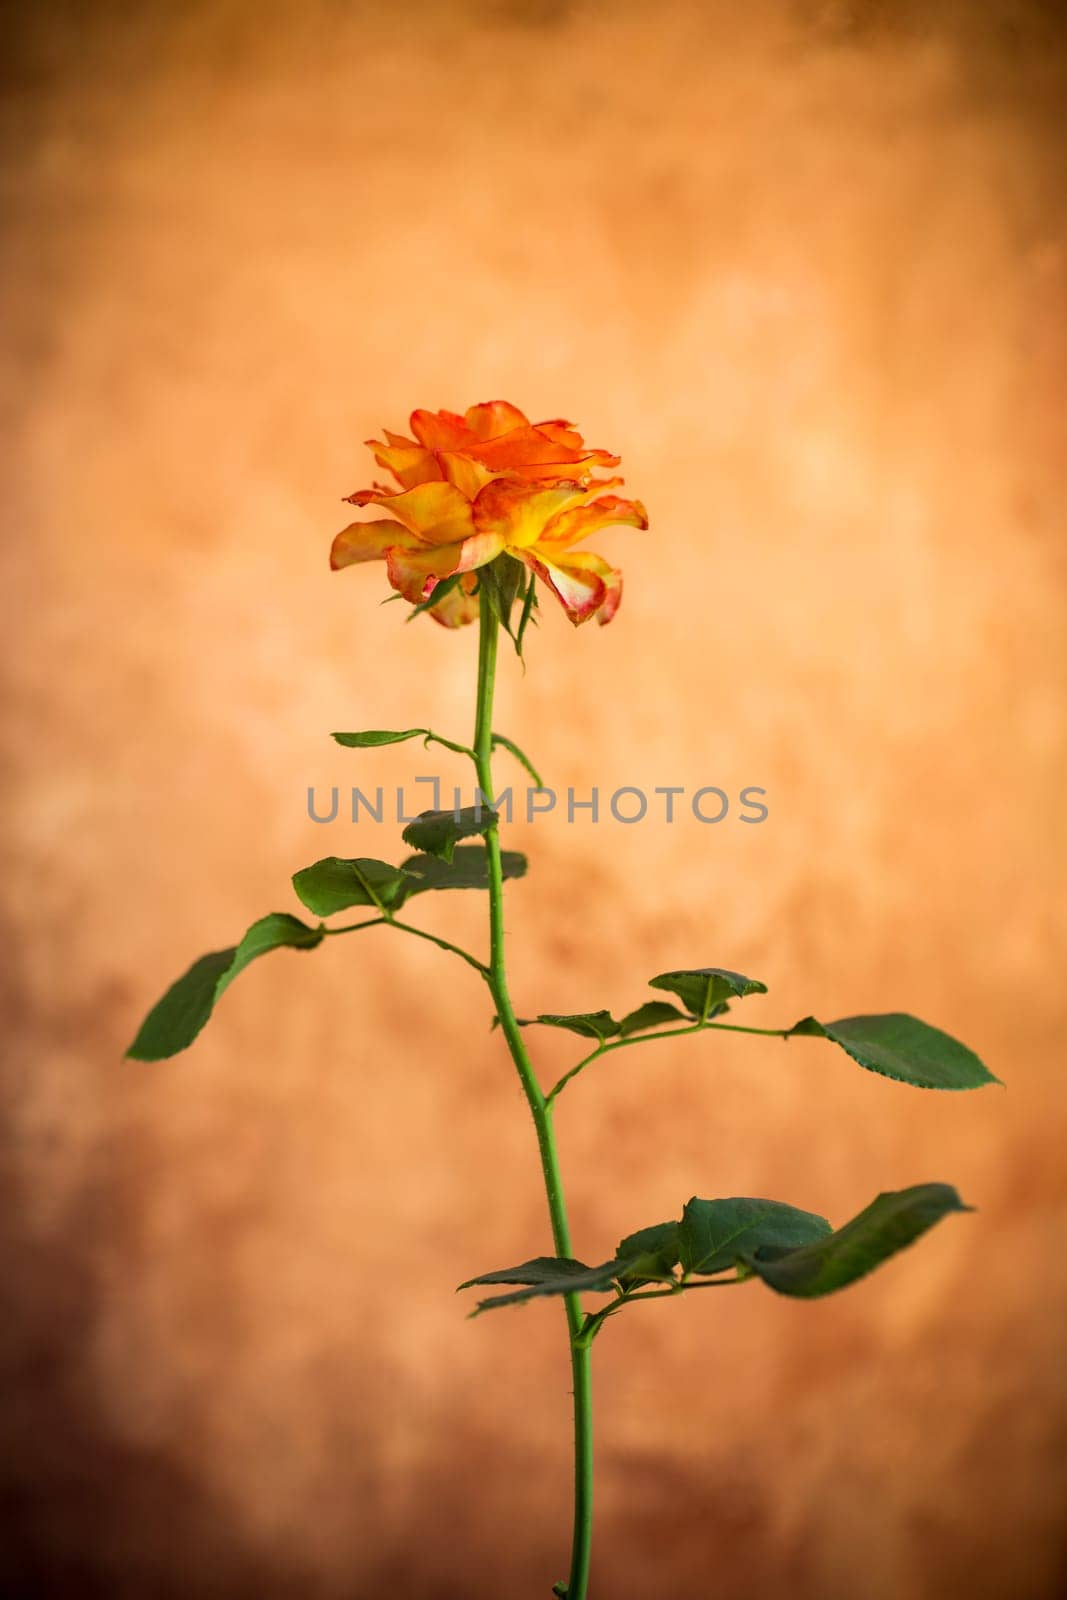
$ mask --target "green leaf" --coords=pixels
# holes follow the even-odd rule
[[[726,969],[707,968],[678,970],[662,974],[649,981],[649,986],[677,994],[693,1017],[711,1016],[714,1008],[734,998],[744,998],[752,993],[766,993],[766,984]]]
[[[436,856],[446,862],[452,862],[456,842],[473,835],[484,835],[498,819],[497,813],[485,804],[454,810],[430,811],[422,813],[404,829],[402,836],[405,842],[417,850]]]
[[[539,1014],[535,1020],[539,1023],[568,1030],[577,1034],[602,1041],[619,1033],[619,1024],[606,1009],[594,1012],[573,1014]]]
[[[497,581],[504,610],[503,621],[508,625],[511,611],[521,587],[524,588],[527,570],[523,562],[505,551],[494,560],[492,568]]]
[[[373,906],[384,912],[399,909],[411,887],[411,882],[402,870],[374,858],[345,859],[331,856],[322,859],[293,875],[293,888],[304,905],[318,916],[325,916],[356,906]]]
[[[671,1278],[680,1256],[679,1222],[673,1221],[647,1227],[625,1237],[619,1244],[616,1255],[617,1278],[629,1288],[648,1281],[661,1281]]]
[[[667,1002],[651,1001],[643,1004],[623,1017],[619,1025],[619,1031],[622,1037],[672,1022],[689,1023],[692,1019]]]
[[[414,728],[401,731],[377,730],[370,730],[359,732],[335,732],[330,736],[340,745],[350,748],[373,748],[403,742],[416,737],[426,737],[431,731],[424,728]]]
[[[533,780],[534,784],[539,788],[544,787],[542,779],[530,760],[516,743],[509,738],[500,734],[494,733],[490,736],[493,749],[499,746],[507,749],[527,772]]]
[[[459,585],[463,574],[455,573],[437,581],[428,597],[414,607],[405,620],[409,622],[418,616],[428,611]]]
[[[373,748],[402,742],[418,737],[422,737],[424,745],[428,747],[431,741],[457,753],[473,757],[473,751],[467,746],[448,739],[427,728],[419,728],[404,730],[369,730],[361,732],[332,733],[331,737],[342,746],[353,748]]]
[[[786,1034],[828,1037],[866,1069],[917,1087],[952,1091],[972,1089],[1000,1082],[972,1051],[945,1033],[902,1012],[846,1018],[824,1024],[813,1017],[802,1019]]]
[[[973,1209],[964,1205],[953,1187],[931,1182],[899,1191],[880,1194],[870,1206],[838,1230],[817,1241],[775,1257],[770,1251],[755,1254],[749,1261],[754,1272],[775,1291],[791,1297],[816,1298],[849,1285],[910,1244],[948,1214]]]
[[[146,1017],[126,1056],[143,1062],[166,1059],[189,1047],[206,1024],[219,997],[250,961],[271,950],[285,946],[301,949],[315,948],[324,938],[324,929],[310,927],[288,914],[272,913],[251,925],[239,945],[201,957],[173,984]]]
[[[732,1269],[738,1261],[747,1262],[761,1249],[787,1250],[812,1243],[832,1232],[831,1224],[824,1218],[779,1202],[761,1199],[739,1198],[705,1200],[694,1197],[687,1203],[678,1229],[680,1262],[686,1273],[712,1274]]]
[[[498,1284],[518,1284],[526,1286],[507,1294],[490,1297],[478,1303],[472,1315],[507,1305],[523,1303],[536,1297],[583,1292],[598,1292],[611,1288],[615,1273],[615,1261],[607,1262],[593,1268],[571,1258],[541,1258],[533,1259],[517,1267],[493,1272],[465,1281],[459,1288]]]
[[[606,1008],[594,1012],[571,1014],[540,1014],[533,1020],[541,1024],[567,1029],[577,1034],[603,1041],[616,1036],[625,1037],[637,1032],[668,1022],[690,1022],[692,1019],[667,1002],[652,1001],[644,1004],[618,1022]],[[529,1025],[529,1021],[523,1021],[522,1025]]]
[[[523,647],[526,630],[538,606],[534,573],[529,572],[526,589],[518,627],[513,636],[513,641],[516,653],[523,665],[525,672],[525,664],[523,660]],[[537,785],[541,787],[540,780],[536,779]]]
[[[440,889],[489,889],[487,854],[481,845],[461,845],[456,847],[451,863],[427,854],[414,855],[403,862],[399,870],[412,879],[407,895]],[[522,878],[527,870],[527,858],[519,852],[501,851],[502,873],[504,880]]]
[[[509,1285],[538,1285],[545,1282],[552,1282],[561,1277],[581,1276],[591,1270],[584,1264],[571,1258],[561,1257],[537,1257],[509,1269],[498,1269],[465,1281],[458,1286],[457,1291],[476,1286]]]
[[[168,990],[147,1016],[127,1053],[128,1058],[144,1061],[154,1061],[164,1059],[186,1048],[194,1040],[209,1018],[215,1002],[218,981],[231,965],[236,954],[236,946],[200,957]]]
[[[227,971],[220,977],[216,993],[216,1001],[232,981],[253,959],[274,949],[284,947],[303,949],[315,948],[326,935],[323,927],[310,927],[289,913],[269,913],[251,925],[236,948],[232,963]]]
[[[516,1267],[494,1271],[466,1281],[458,1287],[464,1289],[476,1286],[522,1285],[518,1292],[492,1297],[478,1304],[477,1312],[505,1305],[522,1303],[537,1297],[578,1292],[605,1292],[618,1280],[632,1287],[639,1282],[669,1278],[677,1258],[678,1223],[666,1223],[643,1229],[623,1240],[614,1259],[593,1268],[571,1258],[535,1258]]]
[[[525,565],[507,552],[503,552],[491,562],[478,569],[479,591],[485,598],[507,632],[511,635],[510,615],[520,584],[525,578]]]
[[[517,1285],[515,1290],[480,1301],[474,1314],[544,1296],[606,1292],[616,1285],[631,1290],[647,1282],[672,1282],[683,1291],[673,1269],[680,1263],[685,1273],[709,1276],[736,1268],[739,1276],[757,1276],[782,1295],[814,1299],[849,1285],[910,1244],[950,1212],[970,1210],[950,1185],[925,1183],[902,1191],[882,1193],[867,1209],[835,1232],[825,1218],[778,1202],[746,1198],[688,1201],[681,1222],[666,1222],[642,1229],[621,1240],[615,1258],[592,1268],[572,1258],[540,1258],[469,1280],[458,1287]]]

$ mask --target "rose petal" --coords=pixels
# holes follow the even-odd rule
[[[435,455],[424,447],[410,442],[398,445],[385,444],[373,439],[365,442],[373,452],[376,462],[393,474],[406,490],[422,483],[441,479],[443,475]]]
[[[608,568],[602,575],[605,583],[606,593],[604,601],[596,614],[598,625],[604,626],[611,621],[621,604],[623,588],[623,576],[621,570]]]
[[[556,442],[548,434],[528,425],[523,427],[517,427],[498,437],[470,448],[465,451],[493,470],[513,471],[530,467],[567,465],[579,460],[584,451]]]
[[[339,570],[347,566],[384,558],[388,549],[407,544],[422,548],[407,530],[397,523],[391,521],[353,522],[336,536],[331,547],[330,564],[332,570]]]
[[[577,625],[595,615],[609,599],[608,576],[617,576],[606,562],[588,552],[563,553],[558,560],[546,559],[542,549],[524,551],[521,558],[545,582],[560,601],[573,624]]]
[[[470,500],[474,500],[482,488],[499,476],[488,469],[465,453],[453,451],[441,451],[436,458],[446,479],[453,484]]]
[[[554,564],[566,569],[573,577],[581,573],[598,577],[604,584],[604,597],[595,613],[599,625],[603,625],[609,622],[615,614],[621,602],[623,582],[621,571],[613,567],[603,558],[594,552],[584,551],[569,551],[563,559],[550,558]],[[571,620],[580,621],[587,619],[583,616]],[[545,547],[541,547],[542,555]]]
[[[648,528],[648,516],[640,501],[631,501],[608,495],[562,510],[545,529],[544,540],[561,548],[565,548],[607,526],[618,525],[634,526],[643,530]]]
[[[504,401],[493,401],[476,405],[467,409],[464,420],[471,431],[479,440],[486,441],[512,430],[529,425],[527,417],[513,405]]]
[[[431,593],[436,581],[460,572],[468,572],[492,560],[502,550],[502,541],[495,534],[478,534],[453,544],[443,544],[431,549],[426,547],[396,546],[385,551],[389,580],[393,587],[414,604],[421,603]]]
[[[572,450],[579,456],[589,454],[585,446],[583,437],[572,424],[562,419],[555,419],[535,424],[536,429],[555,443]]]
[[[604,451],[590,451],[582,444],[578,435],[564,434],[578,441],[576,446],[552,437],[551,432],[533,427],[515,429],[483,444],[463,447],[464,453],[473,457],[491,470],[512,473],[533,480],[553,481],[587,479],[593,469],[618,465],[619,459]]]
[[[475,530],[469,501],[454,485],[442,480],[419,484],[408,490],[392,494],[371,490],[363,490],[348,498],[356,505],[374,504],[387,511],[390,516],[427,544],[434,545],[452,543],[471,536]]]
[[[431,450],[449,450],[460,449],[478,442],[477,437],[467,425],[463,417],[447,411],[432,412],[420,409],[413,412],[410,419],[410,426],[418,442]]]
[[[473,508],[475,526],[481,531],[493,530],[499,533],[507,545],[521,548],[531,545],[541,538],[547,525],[570,507],[582,504],[588,492],[578,484],[570,483],[541,487],[510,476],[491,482],[478,495]]]

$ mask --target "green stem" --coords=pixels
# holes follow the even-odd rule
[[[506,973],[503,910],[503,879],[497,823],[492,824],[485,836],[489,878],[490,950],[487,979],[500,1023],[534,1121],[556,1255],[570,1258],[572,1250],[551,1111],[535,1075],[509,995]],[[570,1572],[566,1590],[567,1600],[586,1600],[589,1574],[592,1509],[593,1465],[590,1349],[578,1342],[584,1319],[579,1295],[567,1295],[565,1301],[573,1381],[574,1421],[574,1523]],[[487,799],[493,798],[492,761],[492,717],[499,622],[485,595],[480,608],[479,660],[474,755],[479,788]]]

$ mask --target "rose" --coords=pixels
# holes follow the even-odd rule
[[[397,478],[399,489],[377,484],[347,498],[358,507],[373,505],[387,514],[383,520],[352,523],[333,540],[330,563],[334,569],[378,559],[385,560],[390,585],[415,605],[424,605],[439,623],[456,628],[478,616],[477,570],[505,554],[517,559],[548,586],[576,625],[595,615],[602,624],[612,619],[621,598],[622,574],[597,554],[575,547],[590,534],[613,523],[648,528],[643,505],[604,492],[618,486],[622,479],[594,477],[596,469],[617,466],[619,458],[603,450],[588,448],[575,428],[560,419],[534,425],[508,401],[476,405],[463,414],[417,410],[411,416],[413,439],[386,431],[386,442],[368,441],[377,461]],[[436,587],[451,579],[439,602],[431,602]]]

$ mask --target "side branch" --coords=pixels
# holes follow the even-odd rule
[[[696,1289],[728,1286],[746,1281],[743,1277],[734,1275],[728,1277],[710,1278],[697,1281],[677,1280],[661,1289],[639,1290],[624,1288],[616,1291],[616,1298],[597,1311],[586,1315],[576,1341],[581,1347],[588,1348],[606,1321],[623,1310],[625,1306],[639,1301],[666,1298],[674,1298]]]
[[[597,1048],[563,1075],[546,1096],[546,1104],[551,1105],[564,1088],[588,1066],[605,1055],[614,1051],[661,1040],[677,1038],[709,1030],[726,1031],[786,1039],[791,1030],[783,1029],[766,1029],[698,1020],[689,1026],[642,1034],[623,1039],[603,1041]]]
[[[452,942],[383,913],[379,917],[337,928],[323,928],[324,935],[330,936],[350,933],[372,927],[387,926],[410,934],[457,956],[476,971],[484,979],[488,980],[490,975],[488,966],[470,953]]]

